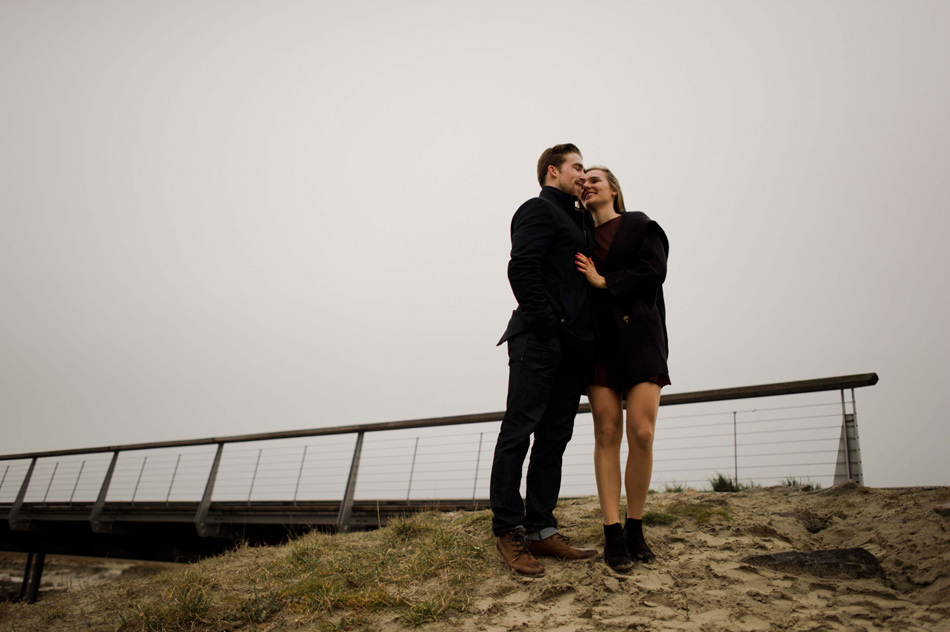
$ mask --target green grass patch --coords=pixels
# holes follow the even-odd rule
[[[715,518],[729,519],[729,513],[724,509],[700,502],[692,502],[681,500],[677,500],[658,511],[649,511],[644,513],[643,518],[644,525],[653,527],[673,525],[690,517],[700,524],[704,524]]]
[[[440,594],[433,598],[425,599],[410,606],[407,612],[400,616],[400,621],[405,625],[412,627],[417,627],[438,621],[443,618],[448,611],[461,609],[465,606],[458,602],[454,594]]]
[[[237,611],[239,620],[249,623],[261,623],[265,622],[274,614],[282,609],[282,605],[281,600],[272,594],[262,594],[255,585],[252,589],[251,595],[237,600],[235,610]]]
[[[755,487],[755,483],[750,481],[750,484],[744,484],[728,475],[719,473],[714,477],[709,479],[711,486],[713,492],[738,492],[744,489]]]
[[[398,516],[390,521],[387,526],[388,535],[392,539],[407,541],[415,538],[429,535],[436,531],[435,522],[433,519],[425,519],[421,516],[428,516],[431,518],[433,514],[417,514],[413,515],[408,515]]]
[[[728,519],[729,515],[727,511],[721,508],[698,502],[684,502],[680,501],[673,504],[666,509],[669,513],[686,518],[693,518],[697,523],[702,524],[709,522],[712,518],[717,517]]]
[[[642,518],[644,525],[652,527],[661,526],[669,526],[679,521],[680,517],[669,513],[661,512],[654,512],[650,511],[644,513]]]
[[[362,617],[351,617],[345,616],[336,621],[323,621],[318,629],[322,632],[360,632],[374,630],[377,628],[369,626]]]
[[[474,593],[494,567],[486,562],[493,548],[489,514],[483,512],[456,515],[424,513],[401,517],[376,531],[335,534],[312,532],[280,548],[241,547],[234,552],[202,561],[180,572],[174,571],[154,580],[150,591],[142,591],[132,584],[119,607],[120,632],[197,631],[252,629],[290,617],[320,630],[374,630],[373,617],[382,610],[397,616],[404,626],[415,627],[466,611]]]
[[[145,632],[160,632],[168,630],[181,631],[199,629],[207,623],[211,607],[211,599],[210,594],[214,586],[209,577],[197,566],[191,566],[182,573],[166,578],[165,587],[158,599],[135,601],[130,604],[130,613],[123,615],[120,630],[141,630]]]
[[[464,611],[478,577],[486,573],[491,530],[487,529],[485,516],[464,515],[454,519],[443,514],[423,513],[395,519],[378,534],[354,534],[342,535],[310,534],[294,543],[288,556],[274,567],[273,571],[284,583],[283,594],[304,612],[313,615],[341,611],[357,614],[373,612],[386,608],[395,609],[404,624],[414,626],[438,620],[449,611]]]
[[[792,477],[787,477],[782,483],[783,486],[798,489],[804,492],[816,491],[822,489],[822,485],[819,483],[813,483]]]

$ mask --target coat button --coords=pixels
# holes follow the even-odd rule
[[[623,318],[622,317],[624,323],[629,323],[630,318],[629,317],[628,315],[624,315]]]

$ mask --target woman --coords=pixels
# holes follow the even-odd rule
[[[628,570],[636,561],[651,562],[656,558],[643,537],[642,517],[652,475],[654,431],[662,386],[670,384],[667,365],[668,349],[662,284],[667,271],[668,240],[660,226],[641,212],[625,212],[622,193],[618,180],[606,167],[590,167],[581,198],[589,214],[589,227],[594,230],[595,245],[592,259],[578,252],[575,265],[593,287],[592,300],[599,352],[586,374],[587,393],[593,415],[595,438],[594,460],[599,499],[604,519],[605,562],[615,570]],[[624,476],[627,499],[627,515],[624,527],[620,525],[619,505],[621,493],[620,448],[623,436],[623,399],[627,401],[628,456]]]

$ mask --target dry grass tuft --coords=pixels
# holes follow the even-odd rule
[[[192,566],[179,574],[165,575],[162,582],[165,588],[157,599],[134,601],[130,604],[129,612],[120,615],[122,621],[119,630],[142,630],[147,632],[169,630],[184,630],[199,629],[203,624],[210,623],[209,615],[211,608],[211,593],[215,586],[209,576],[198,566]]]
[[[715,477],[709,479],[712,491],[717,492],[730,492],[735,493],[755,486],[754,481],[747,484],[743,484],[737,479],[721,473],[717,473]]]
[[[132,589],[126,592],[128,599],[120,613],[119,631],[200,630],[236,629],[289,618],[298,623],[311,622],[327,630],[362,630],[371,614],[389,611],[405,626],[415,627],[467,611],[478,579],[488,574],[488,551],[491,537],[487,512],[456,515],[428,512],[398,518],[379,531],[338,534],[312,532],[282,547],[263,549],[243,547],[231,553],[192,565],[182,572],[170,572],[153,581],[160,589],[142,593]]]
[[[448,516],[434,513],[422,513],[396,519],[377,534],[332,535],[313,533],[293,543],[289,554],[272,568],[283,585],[282,596],[301,614],[311,618],[338,610],[361,614],[392,608],[407,625],[417,625],[438,620],[451,612],[465,612],[468,606],[473,579],[486,574],[487,538],[481,515]]]

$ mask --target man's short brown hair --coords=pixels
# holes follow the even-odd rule
[[[567,156],[572,153],[582,154],[575,144],[559,144],[545,150],[542,154],[539,160],[537,170],[539,183],[543,188],[549,165],[558,168],[565,162]]]

